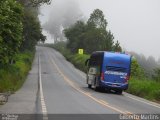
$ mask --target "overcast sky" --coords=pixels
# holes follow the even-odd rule
[[[100,9],[103,11],[108,22],[108,28],[114,34],[115,40],[119,41],[122,47],[128,51],[136,51],[134,52],[145,54],[143,55],[148,56],[152,55],[156,58],[160,57],[160,52],[159,48],[160,44],[160,0],[76,0],[79,4],[81,10],[84,15],[88,18],[90,14],[91,13],[92,13],[94,9]],[[56,6],[56,1],[59,1],[57,0],[52,0],[52,4],[49,6],[45,6],[41,7],[41,11],[42,15],[40,17],[41,22],[43,23],[47,22],[50,14],[51,16],[52,7]],[[61,14],[60,11],[57,11],[58,14]],[[48,39],[51,41],[52,37]],[[66,1],[68,0],[63,0]]]

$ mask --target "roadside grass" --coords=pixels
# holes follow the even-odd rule
[[[23,52],[25,53],[20,53],[16,55],[16,63],[12,65],[2,66],[0,68],[0,93],[5,92],[14,92],[20,88],[23,84],[30,69],[31,69],[31,65],[33,60],[34,54],[34,52]]]
[[[129,81],[129,88],[126,92],[133,94],[137,96],[143,97],[143,98],[157,102],[160,102],[160,82],[157,82],[151,79],[147,79],[141,78],[131,77]]]
[[[158,82],[154,80],[147,78],[149,79],[145,78],[140,78],[132,76],[129,81],[129,88],[126,92],[146,99],[160,103],[160,82]],[[63,44],[59,43],[60,44],[50,45],[44,45],[50,47],[51,47],[62,53],[66,59],[75,65],[75,67],[76,67],[84,72],[86,72],[85,60],[89,58],[90,56],[85,54],[83,55],[75,54],[71,53],[68,49],[65,48]]]
[[[76,67],[81,70],[85,72],[86,72],[86,69],[85,62],[89,57],[89,55],[84,55],[86,54],[82,55],[77,54],[73,55],[67,59],[69,60],[69,61],[75,65],[75,67]]]

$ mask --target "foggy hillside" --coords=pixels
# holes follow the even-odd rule
[[[160,67],[160,58],[157,62],[153,56],[151,56],[147,57],[142,54],[139,54],[135,52],[128,52],[135,57],[138,61],[138,62],[145,71],[145,73],[149,76],[153,74],[153,70],[156,68]]]

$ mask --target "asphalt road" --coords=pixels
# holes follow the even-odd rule
[[[95,91],[87,88],[85,77],[86,75],[82,72],[78,70],[70,63],[58,52],[51,48],[42,47],[38,47],[37,51],[39,52],[41,71],[43,91],[45,101],[48,114],[49,113],[79,113],[77,114],[84,113],[122,113],[126,112],[131,113],[160,113],[160,105],[126,93],[119,95],[112,93],[95,92]]]
[[[72,114],[91,114],[89,115],[96,114],[125,114],[129,115],[136,114],[160,114],[160,105],[124,92],[121,96],[113,93],[97,92],[93,90],[88,88],[86,83],[85,74],[77,69],[70,63],[58,52],[51,48],[43,47],[37,47],[37,50],[35,60],[35,65],[34,63],[31,72],[35,73],[30,75],[35,75],[35,77],[30,79],[26,82],[20,91],[26,91],[23,88],[30,88],[30,94],[25,92],[26,96],[22,95],[20,97],[31,99],[27,104],[21,106],[16,112],[23,111],[24,114],[28,110],[24,107],[31,106],[32,110],[28,113],[43,113],[44,119],[50,119],[49,114],[65,114],[63,115]],[[17,95],[18,91],[17,93],[9,98],[9,102],[5,105],[0,108],[1,113],[7,112],[11,112],[8,108],[13,108],[12,113],[16,107],[19,103],[17,102],[11,102],[14,100],[12,97]],[[19,101],[21,103],[26,103],[25,99]],[[32,91],[34,92],[35,96],[31,96]],[[29,94],[29,98],[26,95]],[[19,100],[18,96],[16,99]],[[94,119],[97,118],[92,116]],[[33,88],[30,86],[35,86]],[[38,96],[35,98],[36,94]],[[31,83],[34,81],[34,84]],[[32,104],[33,102],[33,105],[29,105]],[[38,95],[37,92],[35,92],[38,91]]]

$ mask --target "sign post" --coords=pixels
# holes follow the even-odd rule
[[[78,54],[82,54],[81,55],[83,54],[83,49],[78,49]]]

